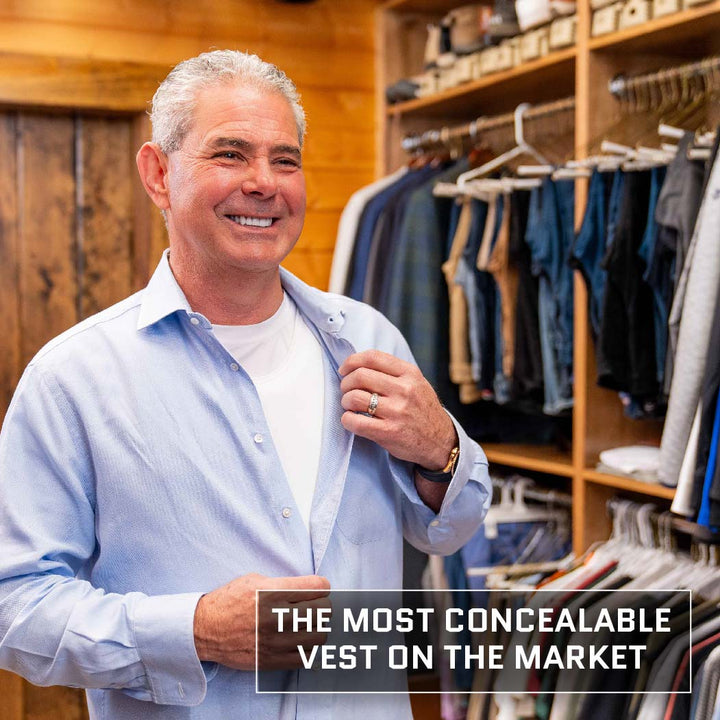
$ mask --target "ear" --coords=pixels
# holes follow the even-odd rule
[[[136,161],[141,181],[147,193],[155,205],[162,210],[169,209],[168,168],[168,158],[158,145],[147,141],[137,153]]]

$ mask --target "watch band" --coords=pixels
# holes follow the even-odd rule
[[[424,478],[432,482],[443,483],[448,483],[452,480],[457,464],[460,450],[459,446],[455,446],[451,451],[447,462],[444,468],[438,471],[430,471],[417,464],[415,466],[416,471]]]

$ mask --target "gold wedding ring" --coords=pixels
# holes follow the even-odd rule
[[[373,417],[375,414],[378,406],[378,402],[379,398],[377,393],[372,393],[367,410],[367,414]]]

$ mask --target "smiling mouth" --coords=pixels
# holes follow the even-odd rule
[[[275,218],[265,217],[259,217],[236,215],[227,215],[228,218],[235,223],[244,226],[248,226],[264,228],[269,227],[275,222]]]

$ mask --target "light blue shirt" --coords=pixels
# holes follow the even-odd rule
[[[427,553],[452,553],[474,534],[490,502],[487,458],[458,426],[461,448],[459,465],[437,516],[418,498],[410,465],[395,459],[377,445],[343,429],[338,367],[349,354],[374,347],[411,361],[411,353],[398,331],[371,307],[311,288],[283,270],[282,282],[324,350],[326,400],[320,471],[312,506],[310,536],[294,502],[252,381],[214,337],[208,319],[192,310],[172,274],[165,255],[146,289],[75,326],[45,346],[27,367],[8,411],[0,441],[0,665],[42,685],[56,684],[87,687],[91,717],[107,719],[343,718],[410,718],[407,696],[255,694],[255,674],[199,663],[193,642],[193,616],[200,595],[252,571],[270,576],[326,575],[335,589],[402,587],[402,536]],[[289,689],[313,689],[296,673],[283,673],[282,681]]]

